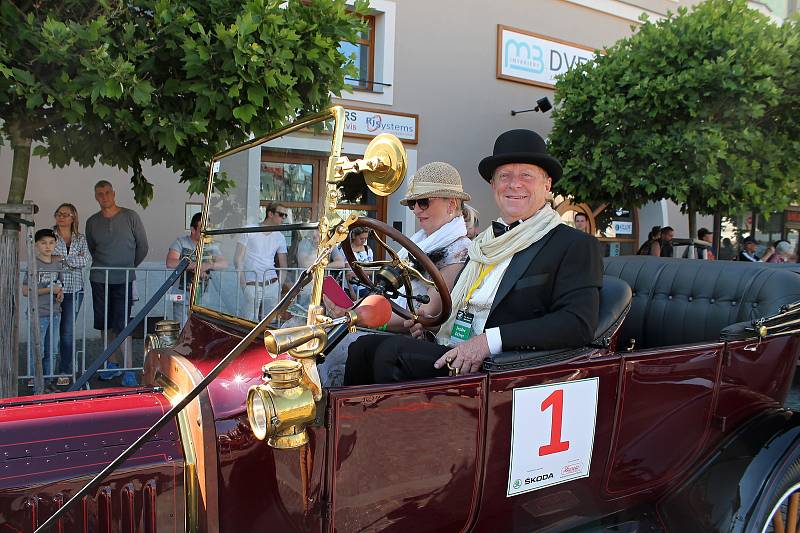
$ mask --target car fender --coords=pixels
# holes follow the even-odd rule
[[[769,498],[765,498],[780,480],[785,469],[800,456],[800,413],[784,409],[774,409],[760,415],[741,427],[723,442],[694,469],[690,477],[662,499],[657,508],[660,519],[669,531],[694,532],[745,532],[752,517],[769,511],[765,508],[771,505]]]

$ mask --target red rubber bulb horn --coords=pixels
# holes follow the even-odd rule
[[[362,301],[354,310],[358,319],[357,325],[369,328],[377,328],[389,322],[392,314],[392,309],[390,303],[385,297],[375,294],[366,297]]]

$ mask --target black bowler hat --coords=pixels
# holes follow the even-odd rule
[[[530,130],[520,129],[514,129],[501,134],[495,141],[493,155],[483,159],[478,166],[479,173],[487,182],[491,181],[494,170],[499,166],[510,163],[527,163],[539,166],[556,182],[562,175],[562,167],[558,160],[548,154],[545,142],[540,135]]]

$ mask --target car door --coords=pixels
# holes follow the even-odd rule
[[[566,530],[612,512],[623,504],[608,501],[603,492],[603,477],[612,439],[619,381],[619,356],[609,355],[581,358],[572,362],[489,374],[486,440],[480,512],[472,529],[476,531],[533,531],[548,528]]]
[[[328,479],[330,531],[413,531],[417,533],[428,531],[458,531],[468,527],[477,510],[482,459],[483,428],[486,417],[486,373],[454,378],[443,378],[391,385],[379,385],[331,389],[329,396]]]

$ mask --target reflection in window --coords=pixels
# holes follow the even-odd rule
[[[372,81],[374,57],[374,38],[375,16],[367,16],[363,18],[366,25],[366,29],[360,33],[357,43],[341,42],[339,46],[339,51],[349,59],[349,62],[355,65],[358,71],[357,78],[346,77],[345,82],[355,88],[369,91],[373,90]]]
[[[313,176],[313,165],[309,164],[261,161],[260,198],[264,201],[273,200],[291,202],[310,202],[312,198]]]

